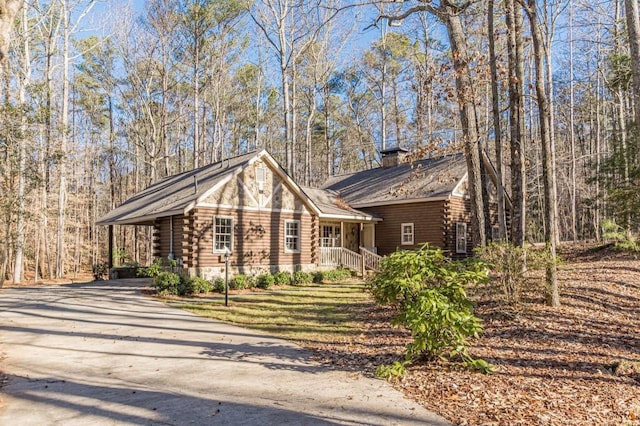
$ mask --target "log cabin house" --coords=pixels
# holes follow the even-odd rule
[[[310,270],[344,266],[362,273],[367,269],[376,269],[379,258],[399,248],[414,249],[428,243],[442,248],[456,257],[470,255],[469,204],[465,193],[466,167],[463,155],[453,155],[410,163],[403,161],[407,151],[397,148],[382,152],[382,167],[330,178],[322,188],[300,187],[267,151],[252,152],[163,179],[135,195],[96,221],[100,225],[141,225],[154,227],[154,257],[175,259],[185,274],[209,279],[225,274],[225,252],[229,252],[230,273],[260,274],[264,272]]]

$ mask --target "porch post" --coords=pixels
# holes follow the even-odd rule
[[[108,264],[109,274],[111,273],[111,269],[112,269],[114,265],[113,252],[114,245],[113,242],[114,238],[113,225],[109,225],[108,228]]]
[[[344,222],[341,221],[340,224],[340,247],[343,248],[344,248]]]

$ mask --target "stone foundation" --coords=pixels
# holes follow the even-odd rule
[[[298,271],[310,272],[315,271],[319,268],[314,264],[305,264],[303,265],[271,265],[249,266],[229,266],[229,277],[231,278],[235,275],[240,274],[253,275],[255,276],[268,273],[273,273],[281,271],[292,273]],[[182,268],[182,274],[191,277],[198,276],[211,281],[217,278],[225,278],[225,270],[224,266],[220,267],[216,266],[217,267],[198,267]]]

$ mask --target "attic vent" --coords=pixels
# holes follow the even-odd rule
[[[256,170],[256,184],[257,182],[259,188],[262,189],[265,182],[266,176],[266,169],[263,167],[258,167]]]

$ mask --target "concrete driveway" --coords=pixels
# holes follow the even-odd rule
[[[205,319],[141,295],[140,290],[148,282],[144,280],[121,280],[83,284],[30,288],[0,289],[0,369],[8,375],[8,381],[1,390],[0,425],[103,425],[108,424],[229,425],[312,425],[345,424],[397,425],[419,424],[446,425],[445,421],[405,398],[384,381],[366,378],[357,374],[332,370],[310,361],[308,352],[293,344],[241,328]]]

